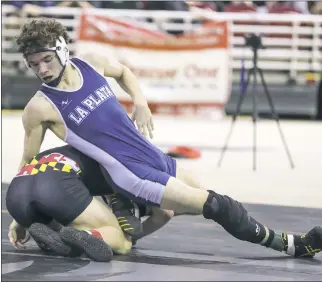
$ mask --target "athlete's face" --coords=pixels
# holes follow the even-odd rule
[[[26,58],[31,68],[35,73],[43,82],[48,83],[49,83],[58,77],[62,69],[62,65],[61,65],[59,60],[54,51],[46,51],[42,52],[28,55],[27,58]]]

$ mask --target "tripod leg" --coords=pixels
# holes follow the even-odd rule
[[[257,133],[256,129],[257,111],[257,103],[256,98],[257,92],[256,94],[257,86],[257,78],[256,74],[257,68],[254,68],[254,73],[253,71],[254,79],[252,93],[252,99],[253,109],[252,113],[253,131],[253,169],[255,172],[256,168],[256,155]]]
[[[278,115],[275,109],[273,102],[273,100],[269,92],[265,81],[264,78],[262,70],[258,68],[259,73],[261,78],[262,84],[264,88],[264,91],[271,109],[273,116],[276,121],[281,138],[284,146],[284,148],[289,159],[290,164],[292,169],[295,167],[292,158],[291,154],[288,147],[280,124]]]
[[[237,116],[240,114],[241,106],[246,96],[247,90],[249,83],[251,75],[254,73],[254,68],[249,69],[249,70],[247,79],[246,84],[240,97],[239,98],[237,105],[236,110],[232,117],[232,121],[229,132],[228,133],[223,147],[221,151],[220,157],[217,165],[220,167],[222,161],[225,153],[227,149],[228,145],[233,129]]]
[[[240,113],[241,109],[241,107],[245,98],[247,94],[247,90],[250,80],[251,75],[255,74],[254,73],[254,68],[250,68],[252,69],[249,69],[248,75],[247,77],[246,84],[240,97],[239,98],[237,105],[236,110],[232,118],[233,120],[234,121],[235,121],[237,117]]]

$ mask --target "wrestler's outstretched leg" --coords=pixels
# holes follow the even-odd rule
[[[136,203],[141,204],[153,205],[166,210],[172,210],[176,214],[197,214],[202,215],[207,219],[211,219],[218,223],[228,232],[237,239],[265,246],[280,251],[284,251],[290,255],[295,256],[301,256],[306,255],[311,256],[319,252],[322,247],[322,231],[320,227],[313,229],[304,237],[287,234],[281,234],[273,231],[250,216],[242,204],[228,196],[219,194],[215,192],[196,188],[188,185],[176,178],[176,174],[172,170],[168,173],[149,166],[136,164],[141,168],[136,172],[142,174],[142,169],[145,173],[144,179],[139,177],[133,173],[127,173],[125,178],[118,172],[123,168],[117,166],[107,167],[112,180],[119,184],[116,188],[118,192],[125,195]]]
[[[193,188],[187,185],[175,178],[171,177],[168,182],[164,190],[163,196],[160,207],[163,209],[171,209],[179,213],[184,213],[201,214],[207,219],[211,219],[218,223],[229,233],[237,239],[265,246],[278,251],[283,251],[289,255],[297,257],[302,256],[312,257],[317,253],[321,251],[322,245],[322,227],[316,227],[303,236],[275,232],[259,222],[249,215],[247,211],[242,204],[226,195],[221,195],[213,191],[207,191]]]

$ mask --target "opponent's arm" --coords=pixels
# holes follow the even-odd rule
[[[174,215],[173,211],[160,209],[161,208],[152,208],[152,214],[142,223],[143,227],[143,235],[139,238],[137,238],[137,240],[142,238],[158,230],[163,227],[166,223],[168,223],[173,216]]]
[[[22,116],[22,120],[25,132],[24,138],[24,142],[23,155],[19,166],[19,170],[35,156],[40,150],[41,144],[43,140],[46,129],[42,121],[41,105],[37,104],[32,99],[27,105]],[[28,241],[30,237],[26,231],[27,230],[14,220],[13,220],[9,228],[8,236],[11,243],[16,249],[24,248],[23,244]]]
[[[39,137],[41,129],[37,128],[38,126],[34,127],[30,127],[30,123],[25,120],[28,115],[24,114],[23,121],[25,129],[24,150],[22,159],[19,166],[19,170],[27,163],[31,160],[32,157],[36,155],[39,151],[42,140],[39,143],[40,138]],[[30,235],[26,228],[22,227],[14,218],[9,227],[8,237],[11,244],[17,249],[21,249],[25,248],[24,244],[30,239]],[[35,141],[35,145],[30,145],[33,141]]]
[[[19,166],[19,170],[27,163],[37,154],[39,153],[44,137],[47,128],[46,124],[43,120],[43,116],[41,108],[39,104],[30,101],[26,107],[23,114],[22,119],[23,124],[25,133],[24,136],[24,142],[23,155]]]
[[[147,137],[147,129],[149,132],[150,138],[154,138],[152,132],[154,130],[154,126],[151,112],[148,106],[147,100],[142,93],[139,83],[136,77],[130,69],[124,65],[117,62],[111,62],[105,57],[97,55],[90,54],[82,55],[82,59],[83,58],[96,68],[96,70],[103,73],[105,77],[111,77],[115,79],[118,83],[131,97],[133,101],[135,109],[132,116],[132,120],[136,122],[138,129],[143,135]]]
[[[23,227],[14,220],[13,220],[9,227],[9,231],[8,236],[9,239],[11,244],[17,249],[21,249],[25,248],[24,244],[30,239],[30,235],[26,228]]]

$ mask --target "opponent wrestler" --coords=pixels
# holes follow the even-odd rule
[[[242,204],[225,195],[221,195],[211,190],[199,189],[190,175],[184,172],[176,161],[163,153],[141,135],[139,131],[152,133],[153,125],[150,111],[146,100],[142,94],[138,82],[133,74],[126,66],[116,63],[112,63],[104,57],[93,54],[77,58],[69,59],[68,36],[65,28],[55,20],[50,20],[34,20],[24,25],[17,41],[18,47],[30,69],[44,82],[39,90],[26,106],[23,116],[23,122],[25,130],[25,143],[22,164],[26,163],[39,151],[46,129],[50,129],[60,138],[97,161],[108,171],[107,181],[117,186],[119,192],[136,201],[155,205],[167,210],[173,210],[177,213],[199,214],[218,223],[228,232],[237,239],[265,246],[279,251],[283,251],[292,256],[313,256],[322,249],[322,227],[316,227],[303,236],[275,232],[251,217]],[[134,114],[139,132],[118,101],[105,77],[113,77],[132,97],[135,109]]]
[[[94,260],[103,261],[109,261],[112,257],[112,253],[123,254],[130,252],[132,244],[129,236],[124,235],[119,225],[125,224],[130,227],[124,219],[118,221],[115,216],[108,207],[92,196],[110,195],[114,191],[106,183],[98,163],[69,145],[44,151],[35,156],[32,161],[24,166],[12,181],[8,188],[6,199],[7,208],[10,214],[15,220],[9,228],[9,240],[16,248],[20,248],[28,239],[25,228],[29,228],[31,234],[39,246],[45,246],[59,255],[66,256],[75,256],[84,253]],[[172,217],[170,212],[140,206],[140,216],[152,215],[143,223],[144,230],[140,237],[144,237],[162,227]],[[59,225],[66,226],[72,226],[80,230],[86,230],[90,233],[100,234],[104,242],[83,232],[88,238],[89,244],[78,247],[66,245],[56,231],[67,232]],[[99,246],[98,250],[89,246]],[[54,219],[58,224],[52,225]],[[95,208],[95,215],[91,209]],[[100,232],[90,231],[94,229]],[[46,227],[48,224],[51,228]]]

